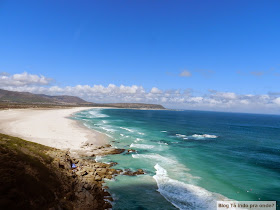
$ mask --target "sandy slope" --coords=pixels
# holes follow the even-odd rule
[[[70,149],[71,151],[80,150],[82,145],[86,143],[96,146],[100,146],[106,144],[106,136],[96,131],[91,130],[79,124],[75,121],[68,118],[72,113],[92,108],[78,107],[77,108],[59,109],[26,109],[0,110],[0,132],[6,134],[23,138],[24,139],[60,149]]]

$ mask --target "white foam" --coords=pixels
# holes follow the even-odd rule
[[[177,137],[181,138],[185,138],[186,136],[187,135],[180,134],[176,134]]]
[[[215,135],[205,134],[199,135],[201,134],[194,134],[190,137],[192,137],[196,139],[200,139],[211,138],[214,139],[212,138],[216,138],[219,137]]]
[[[110,135],[105,133],[106,137],[107,135],[108,137],[113,139],[113,136]]]
[[[144,140],[140,138],[136,138],[135,142],[142,141]]]
[[[163,145],[168,145],[168,143],[164,142],[160,142],[159,140],[158,144]]]
[[[115,133],[113,132],[117,131],[109,127],[101,126],[99,127],[106,131],[111,133]]]
[[[168,132],[166,131],[160,131],[163,132]]]
[[[98,110],[92,110],[87,113],[91,114],[87,117],[92,118],[103,118],[108,117],[110,116],[100,113],[100,110],[96,109]]]
[[[176,207],[183,210],[187,209],[206,210],[216,209],[216,201],[221,200],[227,200],[229,199],[219,194],[214,193],[210,192],[203,188],[193,185],[184,183],[177,180],[172,179],[168,177],[167,171],[158,164],[153,167],[156,169],[156,173],[153,177],[156,181],[158,186],[158,190],[162,196],[164,196],[166,200],[172,203]]]
[[[121,129],[126,130],[130,132],[135,132],[133,130],[125,127],[120,127]]]
[[[86,123],[83,123],[83,125],[90,129],[91,129],[91,126]]]
[[[95,159],[96,162],[101,162],[102,158],[102,156],[96,156]]]
[[[145,135],[145,133],[139,132],[137,133],[140,135]]]
[[[151,149],[155,147],[152,145],[140,144],[136,144],[133,143],[129,146],[131,147],[136,148],[147,149]]]
[[[142,158],[156,160],[158,162],[162,162],[166,164],[177,164],[177,161],[174,160],[170,158],[161,156],[162,155],[156,154],[132,154],[132,157],[135,158]]]
[[[171,169],[172,173],[176,174],[181,173],[179,174],[183,174],[184,179],[187,181],[193,181],[197,179],[200,179],[200,177],[192,176],[189,172],[188,174],[189,169],[184,165],[178,162],[175,157],[169,157],[160,155],[155,153],[150,153],[152,154],[132,154],[133,159],[134,158],[143,159],[148,159],[149,162],[153,164],[159,163],[162,165],[166,166]]]

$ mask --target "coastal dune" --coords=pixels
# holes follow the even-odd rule
[[[48,109],[22,109],[4,110],[0,111],[0,132],[6,134],[15,136],[34,142],[59,149],[69,149],[70,151],[85,150],[85,145],[91,145],[91,148],[95,146],[96,147],[106,144],[106,136],[103,134],[93,130],[89,129],[75,121],[69,118],[73,114],[82,110],[93,109],[88,107],[76,107],[74,108]]]

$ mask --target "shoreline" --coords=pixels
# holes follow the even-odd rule
[[[18,157],[17,153],[23,153],[31,158],[38,158],[38,154],[41,154],[41,159],[36,159],[42,164],[52,173],[56,174],[58,180],[61,182],[60,187],[64,186],[70,190],[70,193],[65,192],[58,204],[63,206],[65,202],[79,209],[108,209],[112,208],[112,204],[113,199],[108,191],[108,187],[104,186],[105,179],[111,179],[118,175],[135,176],[145,174],[145,170],[139,169],[135,171],[128,169],[118,169],[110,168],[118,163],[114,162],[108,163],[96,162],[94,157],[99,156],[136,153],[136,150],[114,148],[109,144],[108,138],[105,134],[90,128],[88,128],[79,121],[71,118],[76,112],[92,109],[96,107],[78,107],[80,108],[52,109],[24,109],[0,110],[0,143],[10,145],[8,152],[11,153],[16,149],[15,157]],[[36,166],[31,166],[32,162],[26,161],[23,165],[30,165],[22,172],[26,174],[37,170]],[[37,177],[38,172],[31,174],[40,183],[42,180]],[[46,163],[43,159],[46,157],[51,161]],[[36,150],[30,150],[30,147],[36,147]],[[7,167],[3,170],[15,170]],[[38,147],[40,153],[37,154]],[[45,151],[40,151],[43,147]],[[54,183],[50,182],[50,186]]]
[[[0,125],[0,132],[5,134],[19,137],[27,140],[33,142],[56,148],[56,149],[69,150],[72,152],[78,152],[87,153],[95,147],[99,147],[108,144],[107,137],[105,134],[88,128],[78,121],[70,118],[76,113],[85,110],[94,109],[97,107],[74,107],[76,108],[42,109],[20,109],[0,110],[0,116],[1,120]]]

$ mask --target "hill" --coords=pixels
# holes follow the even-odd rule
[[[75,96],[69,96],[65,95],[61,96],[50,96],[42,94],[34,94],[27,92],[21,92],[11,91],[0,89],[0,102],[12,103],[31,104],[41,104],[62,105],[88,105],[93,104]]]
[[[134,103],[96,103],[88,102],[78,97],[74,96],[63,95],[59,96],[51,96],[43,94],[35,94],[27,92],[23,92],[11,91],[0,89],[0,108],[17,108],[40,107],[63,106],[81,106],[104,107],[128,108],[141,109],[166,109],[161,105],[156,104]]]

